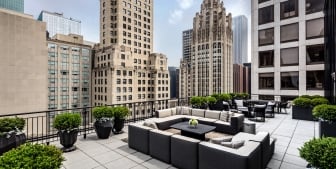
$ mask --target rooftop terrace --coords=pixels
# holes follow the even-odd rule
[[[89,169],[93,168],[98,169],[111,168],[116,169],[126,169],[130,168],[137,169],[161,169],[176,168],[168,164],[164,163],[149,156],[129,148],[127,142],[127,126],[126,126],[123,134],[115,135],[111,136],[109,139],[103,140],[98,139],[95,133],[89,134],[86,139],[79,136],[76,145],[78,150],[63,154],[67,161],[63,162],[63,169]],[[297,169],[306,168],[307,162],[299,157],[299,153],[298,148],[302,146],[304,142],[308,141],[315,136],[318,137],[318,123],[316,122],[297,120],[293,120],[290,113],[288,114],[276,114],[274,118],[267,118],[265,123],[259,122],[257,124],[257,131],[266,131],[271,133],[271,137],[277,138],[275,148],[275,152],[271,160],[268,164],[268,168],[273,169]],[[57,142],[53,142],[57,147],[63,147]]]

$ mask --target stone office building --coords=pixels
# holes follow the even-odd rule
[[[252,0],[252,94],[252,99],[264,99],[285,100],[292,99],[299,95],[324,95],[324,15],[323,11],[324,5],[324,0],[295,0],[281,1],[277,0],[273,1],[269,0]]]

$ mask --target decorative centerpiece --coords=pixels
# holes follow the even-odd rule
[[[189,126],[193,128],[196,128],[198,124],[198,121],[197,120],[192,118],[192,119],[189,120]]]

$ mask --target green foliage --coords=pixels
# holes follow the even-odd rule
[[[303,97],[299,97],[293,100],[294,105],[302,107],[310,107],[311,105],[311,100],[308,98]]]
[[[79,113],[61,113],[63,114],[58,114],[55,118],[53,125],[54,127],[55,128],[59,130],[71,130],[79,127],[81,123],[81,117]]]
[[[317,139],[315,138],[305,143],[303,147],[299,149],[300,155],[303,158],[313,166],[318,168],[325,169],[335,169],[336,167],[336,138],[326,137],[328,138],[319,138]]]
[[[25,125],[25,120],[22,118],[14,117],[16,118],[4,118],[0,119],[0,136],[2,136],[11,131],[18,131],[16,130],[22,131]]]
[[[229,94],[220,94],[219,99],[219,101],[227,101],[231,100],[231,95]]]
[[[326,98],[320,97],[319,98],[315,98],[311,100],[312,107],[313,106],[315,106],[323,104],[329,104],[329,102]]]
[[[299,97],[304,98],[311,99],[311,96],[307,95],[303,95]]]
[[[321,98],[325,98],[322,96],[318,95],[314,95],[309,97],[312,99]]]
[[[217,100],[219,100],[219,98],[220,94],[212,94],[211,97],[213,97]]]
[[[192,98],[191,96],[190,103],[194,106],[200,106],[202,101],[201,97],[197,96],[193,96]]]
[[[319,118],[320,118],[327,121],[334,122],[336,121],[336,105],[331,105],[323,104],[321,105],[315,106],[313,110],[313,113],[314,117]]]
[[[102,107],[95,107],[92,112],[94,118],[98,120],[100,120],[104,118],[112,118],[114,116],[112,107],[104,106],[100,106]]]
[[[29,143],[27,144],[21,145],[21,146],[15,149],[13,149],[3,154],[4,155],[0,157],[0,168],[3,169],[57,169],[61,168],[62,162],[64,159],[62,156],[62,152],[54,146],[50,146],[41,144],[33,144]]]
[[[207,102],[207,103],[211,104],[211,105],[216,103],[217,101],[217,99],[215,97],[209,96],[207,98],[206,96]]]
[[[131,114],[130,113],[130,112],[128,108],[123,106],[115,106],[117,107],[113,107],[112,110],[113,113],[115,118],[123,119]]]

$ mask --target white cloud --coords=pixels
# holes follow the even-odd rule
[[[185,10],[189,8],[193,5],[194,0],[177,0],[177,1],[179,4],[180,8]]]
[[[176,1],[178,4],[178,8],[173,10],[174,11],[170,13],[169,23],[172,24],[176,24],[182,20],[183,18],[184,11],[189,9],[190,8],[191,8],[194,3],[195,0],[176,0]]]
[[[183,15],[183,11],[181,10],[174,10],[174,11],[170,13],[169,23],[171,24],[175,24],[182,20]]]

